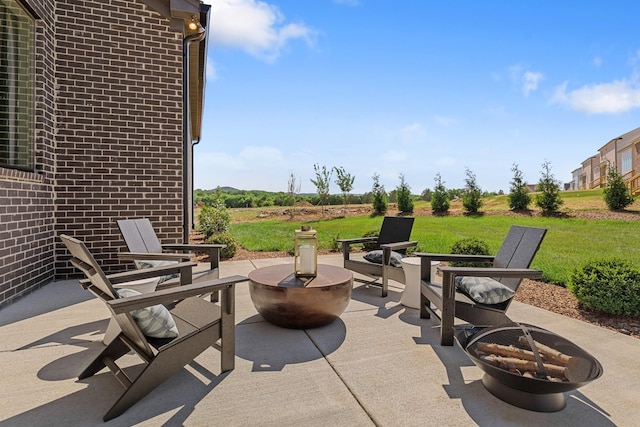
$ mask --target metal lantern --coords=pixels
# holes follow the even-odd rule
[[[294,249],[294,261],[295,275],[299,277],[315,277],[317,274],[317,232],[309,226],[302,226],[300,230],[295,230]]]

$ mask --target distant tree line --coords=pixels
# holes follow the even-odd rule
[[[295,198],[295,203],[307,203],[319,206],[321,205],[321,200],[319,196],[315,194],[297,194],[293,198],[288,192],[271,192],[259,190],[241,190],[225,188],[220,188],[211,190],[196,189],[194,192],[194,203],[207,205],[211,206],[215,203],[219,194],[220,199],[227,208],[245,208],[279,206],[293,206]],[[372,197],[370,193],[360,195],[349,195],[345,198],[344,194],[331,194],[326,197],[326,205],[341,205],[345,204],[345,199],[347,204],[367,204],[372,202]]]

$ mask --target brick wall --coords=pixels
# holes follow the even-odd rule
[[[120,218],[149,217],[161,240],[166,243],[181,242],[182,231],[182,39],[180,34],[169,31],[167,21],[137,1],[104,0],[88,2],[66,0],[28,0],[41,18],[37,36],[37,106],[36,173],[20,176],[0,176],[1,225],[0,232],[0,303],[53,279],[76,277],[78,273],[68,262],[68,253],[57,237],[62,232],[82,239],[109,273],[124,267],[115,254],[125,248],[115,221]]]
[[[35,159],[36,171],[32,172],[19,171],[0,167],[0,305],[9,302],[27,292],[51,281],[54,277],[54,215],[52,187],[55,155],[54,144],[55,129],[54,100],[54,30],[53,8],[54,0],[34,1],[31,6],[41,18],[36,24],[36,52],[35,101],[36,112],[35,123]]]

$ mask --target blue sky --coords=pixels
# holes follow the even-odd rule
[[[640,126],[640,38],[637,31],[640,1],[570,1],[454,0],[441,1],[419,0],[204,0],[212,5],[209,35],[208,69],[202,141],[195,148],[195,188],[210,189],[225,185],[247,190],[286,191],[290,173],[295,175],[303,192],[315,193],[313,164],[342,167],[355,178],[354,193],[370,192],[375,172],[388,192],[399,186],[401,173],[415,195],[434,187],[436,174],[440,174],[447,188],[463,188],[466,168],[473,172],[482,190],[508,192],[512,165],[517,164],[527,182],[538,182],[544,161],[549,161],[555,178],[562,183],[571,180],[571,172],[610,140]],[[331,193],[340,193],[333,173]]]

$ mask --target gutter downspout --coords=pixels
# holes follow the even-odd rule
[[[183,242],[188,244],[190,232],[192,225],[189,220],[192,209],[192,194],[189,194],[192,189],[192,180],[189,179],[189,167],[191,163],[192,153],[190,105],[189,88],[189,47],[192,43],[202,41],[205,36],[206,32],[203,28],[202,32],[186,36],[183,41],[183,122],[183,166],[182,170],[183,180]]]
[[[191,144],[191,158],[193,162],[194,156],[194,147],[200,143],[201,139],[199,137],[196,141]],[[194,185],[194,176],[193,169],[192,167],[191,180],[191,188],[193,192],[195,188]],[[191,229],[195,229],[195,219],[192,215],[191,220]]]

